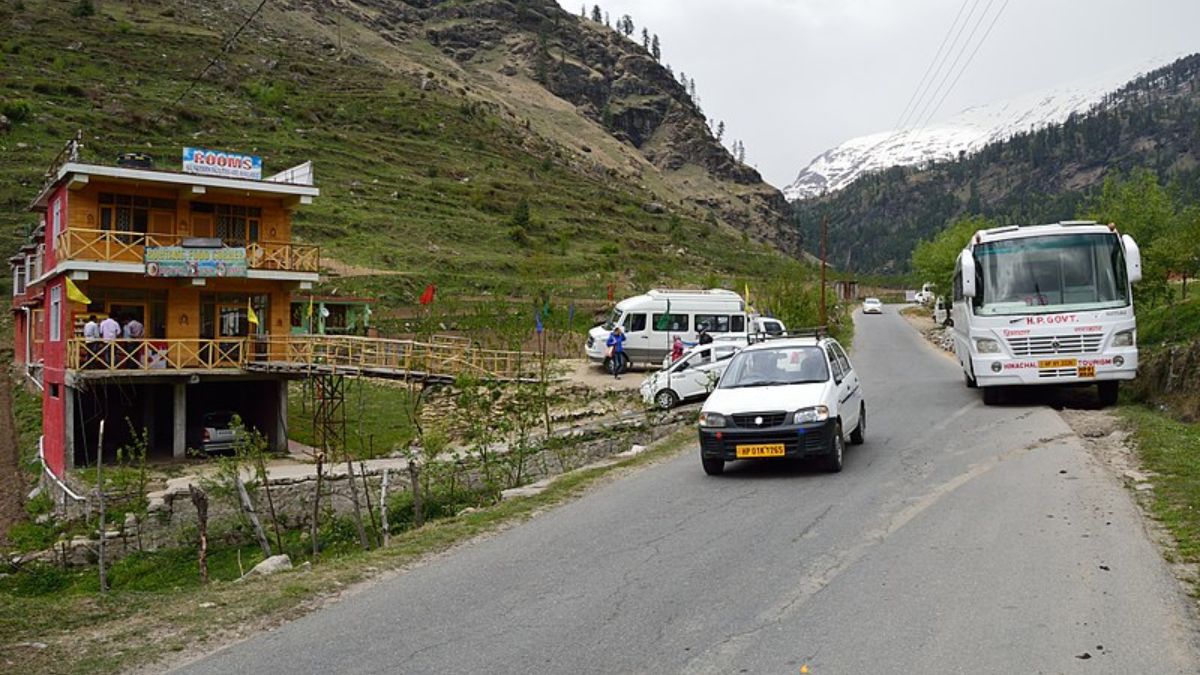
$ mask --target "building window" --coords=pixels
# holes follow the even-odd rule
[[[218,204],[199,202],[192,202],[191,207],[192,213],[205,213],[214,215],[214,236],[229,245],[242,246],[259,241],[261,222],[261,208],[226,204]]]
[[[52,230],[53,236],[56,240],[62,229],[62,201],[60,197],[54,201],[52,209]]]
[[[99,198],[99,210],[101,230],[144,234],[148,232],[152,215],[158,213],[167,214],[173,217],[176,207],[176,201],[168,199],[106,193],[100,193]]]
[[[50,383],[49,387],[49,391],[51,398],[56,399],[60,398],[60,385],[56,383]]]
[[[19,267],[13,267],[13,294],[14,296],[23,294],[25,291],[25,287],[23,269]]]
[[[61,340],[62,304],[62,286],[57,286],[51,289],[50,294],[49,340],[53,342]]]

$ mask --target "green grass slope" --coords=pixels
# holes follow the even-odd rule
[[[610,283],[623,290],[665,283],[723,283],[778,274],[807,275],[806,267],[720,223],[713,215],[679,206],[652,215],[643,207],[655,197],[643,184],[579,161],[575,150],[535,130],[512,111],[474,96],[465,83],[435,72],[404,71],[339,47],[318,32],[299,29],[321,18],[318,10],[268,7],[232,44],[227,40],[258,3],[216,5],[159,0],[96,2],[94,15],[78,11],[79,0],[26,0],[0,4],[0,25],[7,26],[0,44],[0,110],[10,119],[10,130],[0,133],[0,226],[12,251],[36,217],[25,212],[50,161],[76,129],[84,130],[84,160],[111,164],[120,151],[149,151],[160,168],[177,169],[182,146],[193,145],[261,154],[266,174],[312,159],[322,194],[313,205],[297,210],[297,238],[322,245],[324,258],[400,273],[357,284],[395,304],[412,303],[426,283],[438,283],[444,292],[526,297],[549,291],[560,296],[601,298]],[[215,59],[203,78],[192,83],[210,59]]]

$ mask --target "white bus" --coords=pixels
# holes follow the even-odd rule
[[[624,347],[630,363],[658,366],[671,352],[673,339],[678,335],[684,342],[695,343],[701,326],[718,342],[729,338],[744,342],[748,334],[759,332],[781,333],[785,328],[781,321],[748,315],[743,298],[734,291],[721,289],[701,290],[678,290],[657,289],[619,301],[607,322],[590,329],[584,350],[590,361],[610,367],[606,354],[606,341],[614,326],[621,326],[627,338]]]
[[[1088,221],[1068,221],[1048,225],[1004,227],[978,231],[957,259],[954,281],[953,322],[956,352],[968,387],[982,387],[985,405],[998,403],[1001,388],[1008,385],[1097,384],[1101,404],[1110,405],[1117,400],[1119,382],[1136,377],[1138,356],[1131,284],[1142,279],[1139,247],[1129,235],[1120,236],[1115,227]]]

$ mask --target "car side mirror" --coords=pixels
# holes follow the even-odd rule
[[[1141,262],[1140,249],[1136,242],[1130,235],[1127,234],[1122,236],[1122,242],[1124,246],[1125,258],[1127,270],[1127,276],[1130,283],[1138,283],[1142,278],[1142,266]]]
[[[975,267],[973,258],[969,252],[964,250],[960,255],[959,262],[959,267],[961,271],[962,294],[966,297],[972,298],[976,297],[976,284]]]

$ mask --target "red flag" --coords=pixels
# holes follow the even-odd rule
[[[425,289],[419,299],[420,305],[428,305],[432,303],[434,299],[436,291],[436,286],[433,284],[429,284]]]
[[[614,288],[612,284],[607,285],[607,300],[612,301],[614,297]]]

